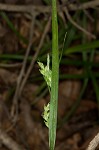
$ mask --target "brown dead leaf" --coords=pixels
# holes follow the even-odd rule
[[[27,84],[26,85],[23,90],[24,96],[30,103],[32,103],[35,97],[35,94],[38,88],[38,85],[34,84],[29,84],[31,83]]]
[[[31,22],[26,20],[24,17],[21,19],[20,26],[20,33],[24,38],[28,39],[29,35],[30,26]],[[21,41],[23,40],[20,40],[20,44],[21,44],[23,48],[27,48],[27,44],[23,42]]]
[[[14,33],[9,30],[8,30],[5,35],[0,41],[0,44],[2,44],[3,50],[3,52],[8,54],[9,53],[14,53],[18,51],[19,50],[18,45],[18,38]],[[15,23],[14,22],[14,24],[15,24]]]
[[[36,96],[35,92],[36,94],[38,87],[39,89],[39,86],[34,84],[27,84],[24,89],[23,91],[25,99],[26,97],[30,104],[32,104],[33,103],[36,97]],[[38,112],[39,110],[39,113],[42,113],[44,108],[45,103],[46,105],[46,100],[43,98],[42,98],[38,100],[36,104],[35,102],[35,105],[34,105]]]
[[[71,138],[70,138],[63,141],[59,144],[60,145],[56,147],[56,150],[61,150],[59,149],[66,150],[71,150],[71,149],[75,150],[79,150],[79,148],[78,144],[81,139],[81,137],[79,133],[74,134]]]
[[[59,113],[59,116],[62,117],[67,110],[68,112],[68,110],[72,105],[74,103],[78,96],[80,91],[81,85],[80,81],[76,81],[68,80],[69,81],[64,81],[60,83],[59,88],[59,111],[58,109]]]
[[[77,113],[82,113],[90,110],[91,109],[97,109],[97,105],[96,102],[89,100],[82,100],[78,109],[77,108]]]
[[[79,94],[81,86],[81,82],[74,80],[76,81],[72,80],[67,80],[69,81],[65,81],[61,83],[60,82],[59,89],[59,93],[60,93],[65,97],[67,97],[75,100]]]
[[[81,138],[80,134],[78,133],[77,133],[73,135],[73,137],[67,140],[67,144],[70,145],[71,145],[72,149],[75,150],[79,150],[78,143],[80,142]]]
[[[0,67],[0,84],[12,85],[16,83],[17,77],[17,75],[16,74],[9,71],[5,69],[1,69]]]
[[[6,28],[4,28],[1,24],[0,22],[0,37],[1,39],[4,35],[5,37],[6,32],[7,32]]]
[[[88,131],[84,132],[83,139],[84,141],[81,147],[81,150],[83,150],[87,149],[88,146],[92,139],[96,136],[99,131],[99,126],[95,126],[93,127],[86,130]]]
[[[8,108],[5,103],[2,95],[0,95],[0,127],[6,131],[7,130],[11,127],[11,121],[10,118],[11,120],[10,115],[8,109]]]
[[[21,112],[20,116],[20,120],[19,125],[20,123],[21,131],[22,131],[24,135],[26,140],[27,140],[27,144],[28,144],[31,150],[32,150],[33,147],[33,150],[37,150],[40,145],[41,141],[41,139],[39,133],[39,126],[36,122],[35,124],[34,118],[32,118],[31,109],[31,107],[29,103],[24,99],[22,99],[22,102],[20,106]]]

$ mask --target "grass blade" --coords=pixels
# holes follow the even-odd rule
[[[52,0],[52,76],[51,91],[50,109],[49,124],[49,144],[50,150],[54,150],[55,146],[56,135],[57,119],[57,113],[58,97],[58,88],[59,72],[59,59],[58,44],[58,30],[57,15],[56,0]]]
[[[67,55],[68,54],[79,52],[82,53],[84,51],[89,52],[90,52],[90,50],[90,49],[99,48],[99,40],[96,40],[90,43],[84,44],[83,44],[72,47],[71,47],[67,49],[66,49],[64,53]],[[89,50],[89,51],[88,51],[88,50]]]

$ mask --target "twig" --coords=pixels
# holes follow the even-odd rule
[[[96,39],[96,36],[86,30],[79,25],[73,20],[68,11],[67,7],[66,7],[63,9],[69,21],[77,28],[83,32],[87,35],[91,36],[93,39]]]
[[[39,43],[38,49],[35,54],[28,69],[26,74],[23,80],[22,79],[25,72],[25,69],[27,60],[30,50],[32,43],[33,29],[34,23],[34,19],[32,19],[30,34],[30,38],[28,47],[26,53],[23,63],[23,65],[19,76],[17,81],[17,85],[14,97],[12,106],[11,111],[11,116],[14,117],[14,121],[16,120],[17,114],[17,110],[18,110],[17,106],[18,100],[20,97],[25,84],[32,69],[37,57],[42,46],[46,35],[49,29],[50,24],[51,20],[51,17],[48,21],[47,25],[46,26],[43,34],[41,38],[40,45]],[[16,109],[16,116],[14,116],[15,111]]]
[[[23,148],[17,143],[7,134],[2,130],[0,128],[0,140],[2,144],[3,144],[8,148],[12,150],[26,150]]]
[[[0,63],[0,67],[5,68],[15,68],[23,66],[22,65],[22,63],[9,64],[6,64]]]
[[[47,6],[42,6],[44,5],[38,6],[30,5],[26,6],[28,5],[16,5],[4,4],[0,3],[0,10],[4,11],[17,12],[26,13],[30,13],[34,11],[34,12],[38,13],[42,12],[43,13],[49,12],[47,13],[51,12],[50,9],[51,11],[51,7]]]
[[[89,145],[87,149],[88,150],[95,150],[99,143],[99,132],[92,140]]]
[[[78,10],[92,8],[94,8],[98,6],[99,6],[99,0],[94,0],[92,1],[86,2],[82,4],[78,5],[80,6],[76,5],[72,5],[72,3],[69,7],[70,10],[75,10],[73,11]]]
[[[13,102],[11,111],[11,115],[13,118],[15,110],[15,109],[17,106],[17,102],[19,98],[20,93],[19,95],[19,93],[22,80],[23,76],[24,76],[25,72],[26,65],[28,56],[30,52],[30,50],[32,43],[33,32],[34,26],[34,24],[35,20],[34,22],[35,18],[35,14],[32,13],[32,19],[30,33],[29,42],[26,52],[23,62],[22,68],[20,72],[19,76],[17,80],[17,85],[15,93],[13,100]]]
[[[92,16],[91,16],[87,10],[84,10],[85,15],[89,18],[91,22],[94,22],[94,20]]]
[[[24,12],[27,13],[25,12],[30,13],[33,11],[37,13],[47,13],[51,12],[51,8],[50,6],[46,6],[40,5],[42,6],[27,5],[29,6],[25,5],[16,5],[4,4],[0,3],[0,10],[5,11],[19,12],[24,13]],[[83,9],[93,8],[99,6],[99,0],[95,0],[87,2],[86,2],[82,4],[79,5],[79,6],[75,4],[68,4],[68,7],[70,11],[82,10]],[[63,10],[61,9],[66,7],[63,5],[61,5],[58,7],[58,11],[62,11]]]
[[[34,64],[36,60],[40,50],[42,46],[46,35],[49,30],[49,29],[51,22],[51,17],[50,17],[46,25],[42,36],[39,44],[38,48],[35,53],[30,65],[24,78],[21,85],[19,93],[20,92],[20,94],[19,94],[20,96],[24,87],[24,85],[25,85],[30,73],[31,73],[31,71],[33,68]]]

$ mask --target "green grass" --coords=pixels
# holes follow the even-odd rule
[[[56,0],[52,0],[52,75],[51,90],[51,94],[50,107],[49,122],[49,144],[50,150],[54,150],[55,148],[56,133],[57,123],[57,117],[58,101],[58,88],[59,72],[59,57],[58,42],[58,29],[57,14]]]
[[[56,135],[57,121],[57,112],[58,104],[57,106],[58,96],[58,79],[63,80],[67,79],[80,80],[82,81],[82,87],[79,95],[77,99],[73,105],[70,110],[59,123],[59,127],[60,127],[72,117],[76,111],[79,106],[88,84],[89,80],[89,78],[93,85],[93,89],[96,95],[97,104],[99,107],[99,87],[97,81],[98,78],[99,80],[99,73],[97,72],[97,68],[99,68],[99,62],[95,63],[94,59],[95,53],[97,56],[99,47],[99,40],[97,39],[93,41],[91,38],[90,43],[81,31],[80,33],[69,21],[67,21],[67,25],[65,26],[62,19],[59,15],[57,16],[56,0],[52,0],[52,38],[48,38],[44,43],[39,55],[38,59],[44,63],[46,62],[46,57],[49,52],[52,59],[51,66],[52,64],[52,78],[51,93],[50,110],[50,114],[49,135],[49,144],[50,150],[54,150],[55,148]],[[23,52],[20,56],[19,52],[15,54],[0,54],[0,61],[4,63],[8,63],[21,62],[23,61],[24,57],[24,51],[20,50],[18,50]],[[28,40],[23,37],[15,28],[13,24],[9,18],[6,13],[2,12],[0,14],[5,21],[9,27],[16,35],[19,39],[20,40],[25,43],[28,44]],[[86,27],[88,23],[88,18],[86,21],[86,16],[83,11],[79,11],[72,15],[73,20],[74,19],[78,19],[80,22],[81,26]],[[83,69],[83,72],[80,74],[61,73],[61,67],[63,64],[63,67],[71,66],[77,68],[75,67],[80,67],[80,69]],[[35,95],[41,96],[45,94],[49,91],[47,90],[46,92],[46,84],[43,82],[39,87]],[[39,82],[41,83],[43,79],[39,73],[35,73],[30,77],[29,81],[34,83],[38,81]],[[62,47],[63,49],[63,56],[60,62],[60,77],[59,74],[59,55],[61,55]],[[30,54],[28,58],[28,63],[30,63],[32,59],[32,55]],[[66,32],[67,32],[66,41],[65,39],[64,48],[63,45],[64,37]],[[97,17],[94,17],[94,14],[91,14],[93,18],[95,18],[95,23],[97,18]],[[45,0],[45,4],[49,1]],[[59,26],[59,33],[58,30],[58,24]],[[96,29],[96,26],[92,28]],[[32,48],[33,52],[35,48],[34,49]],[[78,56],[79,53],[80,59]],[[51,48],[52,46],[52,50],[51,52]],[[95,11],[96,13],[96,10],[92,10]],[[83,19],[80,18],[82,17]]]

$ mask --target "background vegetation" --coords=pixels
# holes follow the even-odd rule
[[[6,0],[0,3],[0,113],[0,132],[1,150],[5,150],[9,149],[16,150],[22,150],[26,149],[33,150],[48,149],[48,131],[43,122],[42,115],[44,107],[49,101],[49,94],[47,86],[42,76],[39,71],[39,67],[36,61],[42,61],[46,66],[46,59],[48,52],[51,59],[52,55],[52,41],[51,18],[51,2],[47,0],[38,0],[34,1],[28,0],[24,1],[10,0]],[[78,150],[86,148],[93,137],[99,131],[98,122],[99,90],[99,39],[98,41],[99,33],[99,1],[97,0],[90,1],[86,0],[61,0],[57,1],[58,11],[58,31],[59,53],[60,60],[59,83],[59,97],[57,138],[56,145],[56,150],[62,149],[65,150],[69,149]]]

